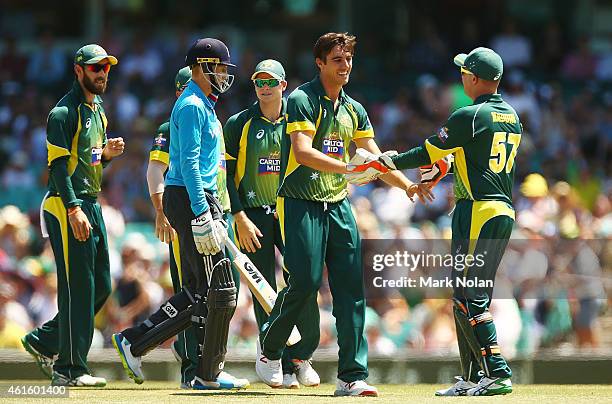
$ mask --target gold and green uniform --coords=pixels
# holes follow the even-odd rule
[[[335,108],[331,99],[327,96],[318,77],[299,87],[289,96],[287,104],[287,129],[281,145],[281,176],[277,209],[285,247],[284,266],[289,275],[286,288],[280,292],[273,310],[260,335],[263,353],[270,359],[281,358],[285,342],[304,308],[316,303],[317,295],[322,280],[324,265],[327,264],[329,283],[333,298],[333,311],[336,321],[339,348],[338,378],[346,382],[366,379],[368,374],[367,363],[367,342],[364,336],[365,303],[361,257],[361,243],[356,225],[347,196],[347,183],[343,175],[319,171],[297,163],[292,146],[290,134],[297,131],[314,132],[312,147],[328,156],[345,162],[349,161],[348,148],[351,141],[375,136],[366,112],[360,104],[341,91]]]
[[[330,157],[346,162],[350,160],[348,149],[351,141],[362,138],[374,137],[374,133],[366,112],[362,105],[341,91],[338,108],[334,110],[333,102],[326,96],[318,76],[312,81],[297,88],[289,97],[287,107],[287,134],[297,131],[315,131],[312,147]],[[278,196],[321,202],[340,202],[348,195],[346,178],[340,174],[319,171],[297,163],[291,144],[290,136],[285,136],[282,141],[281,183]]]
[[[247,109],[229,118],[224,127],[224,135],[227,159],[228,171],[230,175],[228,185],[233,213],[249,208],[256,208],[275,205],[279,182],[279,177],[281,166],[280,143],[285,130],[285,101],[283,101],[281,116],[275,123],[264,117],[257,102]]]
[[[232,213],[243,211],[262,233],[263,237],[259,238],[261,246],[255,253],[242,250],[261,272],[270,285],[276,290],[275,260],[275,247],[283,252],[284,248],[278,219],[274,217],[281,165],[280,160],[281,139],[285,136],[286,124],[285,116],[286,110],[286,102],[283,98],[280,117],[274,122],[267,119],[262,113],[258,102],[228,119],[224,128],[224,137],[227,151],[228,177],[227,188],[231,198]],[[291,359],[309,359],[318,345],[319,337],[318,307],[315,303],[305,308],[298,325],[303,340],[283,352],[283,368],[287,373],[291,373]],[[263,326],[268,316],[257,300],[253,298],[255,315],[259,328]]]
[[[175,349],[181,358],[181,383],[190,383],[193,379],[197,368],[198,358],[198,341],[193,327],[189,327],[184,331],[178,334],[178,339],[175,343]],[[149,161],[158,161],[168,165],[169,161],[170,133],[169,120],[159,126],[157,133],[150,150]],[[221,149],[220,168],[218,172],[217,185],[218,198],[222,205],[225,215],[225,219],[228,223],[228,231],[233,238],[233,232],[231,224],[232,219],[230,213],[230,201],[226,185],[226,170],[225,147],[223,142],[221,142]],[[182,289],[182,274],[180,260],[180,250],[178,237],[169,244],[169,266],[174,292],[177,293]],[[232,267],[234,277],[237,287],[239,287],[239,273]],[[217,121],[220,127],[221,122]]]
[[[472,281],[477,278],[484,280],[493,280],[511,234],[515,216],[512,201],[512,192],[515,167],[514,162],[521,139],[522,127],[519,118],[513,108],[503,100],[499,94],[487,94],[477,98],[472,105],[461,108],[454,112],[436,134],[428,138],[423,145],[391,158],[398,169],[414,168],[431,163],[451,153],[454,155],[455,192],[456,206],[453,214],[452,229],[452,253],[458,255],[471,254],[484,257],[484,267],[471,266],[463,271],[456,271],[455,276]],[[488,310],[492,293],[492,287],[460,287],[455,280],[454,287],[455,315],[464,379],[478,380],[478,370],[482,369],[488,377],[511,377],[511,371],[501,354],[497,343],[496,330]]]
[[[72,379],[90,372],[87,366],[87,355],[92,341],[94,326],[94,316],[103,305],[111,291],[107,236],[101,208],[96,199],[102,180],[102,151],[106,143],[106,129],[107,123],[100,97],[96,96],[92,104],[86,103],[81,87],[76,81],[72,88],[49,113],[47,124],[47,143],[49,174],[49,192],[43,203],[44,221],[55,257],[58,279],[58,314],[53,319],[26,335],[27,341],[41,352],[48,356],[59,354],[54,366],[54,371]],[[82,242],[75,239],[67,214],[67,209],[79,205],[91,224],[89,239]]]

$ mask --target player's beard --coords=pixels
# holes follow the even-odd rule
[[[106,89],[107,84],[107,80],[103,78],[98,78],[94,80],[90,79],[86,74],[83,77],[83,86],[90,92],[96,95],[99,95],[104,93]]]

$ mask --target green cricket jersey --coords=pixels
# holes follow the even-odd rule
[[[518,116],[513,108],[503,100],[499,94],[489,94],[478,97],[473,104],[459,109],[452,114],[444,126],[439,129],[437,133],[426,140],[424,145],[392,158],[398,169],[415,168],[422,165],[430,164],[449,154],[454,154],[454,165],[455,181],[454,190],[456,199],[466,199],[480,201],[494,200],[503,201],[512,205],[512,190],[514,178],[514,162],[521,139],[522,127]]]
[[[167,121],[158,127],[157,134],[151,148],[149,158],[150,161],[154,160],[159,161],[169,166],[169,157],[170,135],[169,121]],[[217,178],[217,187],[218,197],[224,211],[230,211],[230,200],[226,185],[226,170],[225,147],[222,141],[221,144],[220,154],[221,152],[220,165]],[[221,131],[221,123],[217,120],[220,129]]]
[[[318,76],[314,80],[302,85],[292,92],[287,101],[287,129],[281,145],[281,184],[279,190],[279,196],[323,202],[339,202],[347,196],[347,183],[343,175],[319,171],[297,163],[292,148],[290,134],[296,131],[314,131],[312,146],[328,156],[345,162],[349,161],[348,147],[353,140],[375,136],[367,114],[362,105],[348,96],[342,89],[338,98],[339,104],[335,112],[333,102],[326,95]]]
[[[107,121],[100,96],[95,95],[93,105],[87,104],[80,86],[75,80],[72,88],[56,105],[50,112],[47,122],[47,141],[48,163],[49,168],[58,159],[67,158],[67,169],[71,185],[77,198],[83,195],[94,197],[100,192],[103,166],[102,153],[107,141],[106,133]],[[58,194],[59,190],[53,176],[49,177],[49,190],[51,194]],[[70,206],[78,204],[76,200],[63,201]]]
[[[263,116],[258,102],[228,119],[224,128],[224,136],[228,162],[227,161],[229,178],[228,187],[233,213],[249,208],[260,207],[266,205],[275,205],[278,188],[281,165],[280,155],[281,141],[286,129],[286,103],[283,99],[280,119],[273,122]]]

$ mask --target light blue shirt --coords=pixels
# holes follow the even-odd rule
[[[165,185],[183,186],[187,189],[193,213],[198,216],[209,209],[204,190],[217,194],[217,178],[219,163],[222,137],[214,109],[214,102],[208,98],[194,81],[190,81],[188,85],[176,102],[173,108],[170,119],[170,130],[169,167],[165,181]]]

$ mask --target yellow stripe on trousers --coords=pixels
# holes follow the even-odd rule
[[[171,244],[175,263],[177,268],[178,275],[179,281],[179,286],[182,287],[182,271],[181,267],[180,248],[178,236],[176,236],[174,240],[173,240]]]
[[[476,243],[480,235],[480,233],[486,222],[495,217],[503,215],[508,216],[515,220],[515,213],[513,209],[508,206],[505,202],[499,201],[474,201],[472,205],[470,231],[470,237],[469,254],[473,254],[476,246]]]

